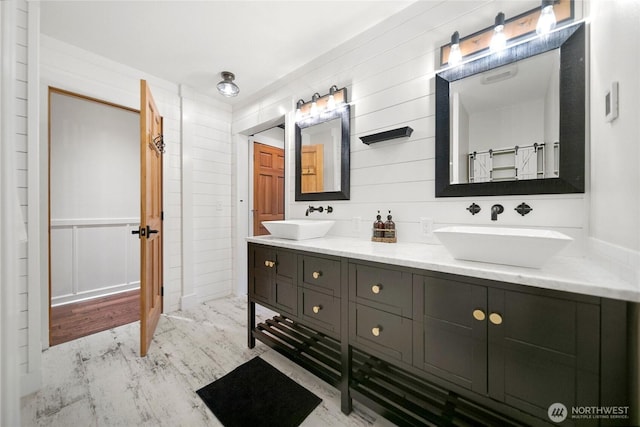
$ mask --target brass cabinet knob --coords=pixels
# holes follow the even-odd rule
[[[376,285],[372,285],[371,290],[374,294],[379,294],[382,288],[383,287],[379,284],[374,284]]]
[[[322,308],[322,306],[320,305],[315,305],[317,306],[313,306],[312,309],[315,314],[318,314]]]
[[[500,325],[503,321],[503,319],[501,315],[497,313],[491,313],[489,316],[489,321],[495,325]]]
[[[312,274],[312,275],[314,279],[318,279],[322,274],[322,272],[320,271],[314,271]]]
[[[267,267],[269,267],[270,261],[266,260],[265,259],[264,265]]]
[[[371,332],[373,336],[378,337],[380,335],[382,328],[378,326],[372,328]]]
[[[473,316],[476,320],[481,321],[485,320],[486,316],[483,310],[477,309],[473,311]]]

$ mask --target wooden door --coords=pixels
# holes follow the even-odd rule
[[[255,142],[254,147],[254,223],[253,231],[254,235],[264,235],[269,234],[265,227],[262,225],[262,221],[280,220],[284,220],[284,151],[285,150]]]
[[[162,252],[163,248],[162,211],[162,154],[164,150],[164,144],[162,138],[162,118],[159,113],[147,84],[145,80],[141,80],[141,106],[140,110],[141,150],[141,212],[140,231],[141,253],[141,293],[140,297],[141,317],[140,352],[142,357],[146,356],[156,327],[163,309],[163,265]]]
[[[301,191],[303,193],[308,193],[323,192],[324,173],[323,154],[323,150],[324,146],[321,143],[316,145],[308,145],[302,146],[302,153],[301,164],[302,168]]]

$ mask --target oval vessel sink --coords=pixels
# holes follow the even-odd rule
[[[325,236],[334,224],[336,222],[332,220],[280,220],[278,221],[263,221],[262,223],[272,236],[280,238],[296,240],[301,240],[317,238]]]
[[[476,261],[534,268],[539,268],[574,239],[556,231],[535,229],[487,227],[463,226],[453,226],[434,230],[434,232],[445,247],[456,259]]]

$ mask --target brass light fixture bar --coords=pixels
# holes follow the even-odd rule
[[[537,7],[507,20],[505,20],[504,33],[506,37],[507,43],[520,39],[535,33],[537,24],[541,13],[541,8]],[[481,52],[488,51],[494,31],[494,26],[490,26],[473,34],[459,39],[459,47],[463,60],[471,56]],[[569,21],[573,21],[574,17],[574,0],[555,0],[553,8],[556,18],[558,24]],[[440,67],[448,65],[451,47],[451,43],[441,46],[440,53]]]

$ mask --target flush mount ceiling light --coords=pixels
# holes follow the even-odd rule
[[[219,93],[227,97],[233,97],[237,96],[239,92],[239,87],[232,81],[235,79],[235,75],[232,73],[224,70],[221,74],[223,80],[217,84],[217,89]]]

